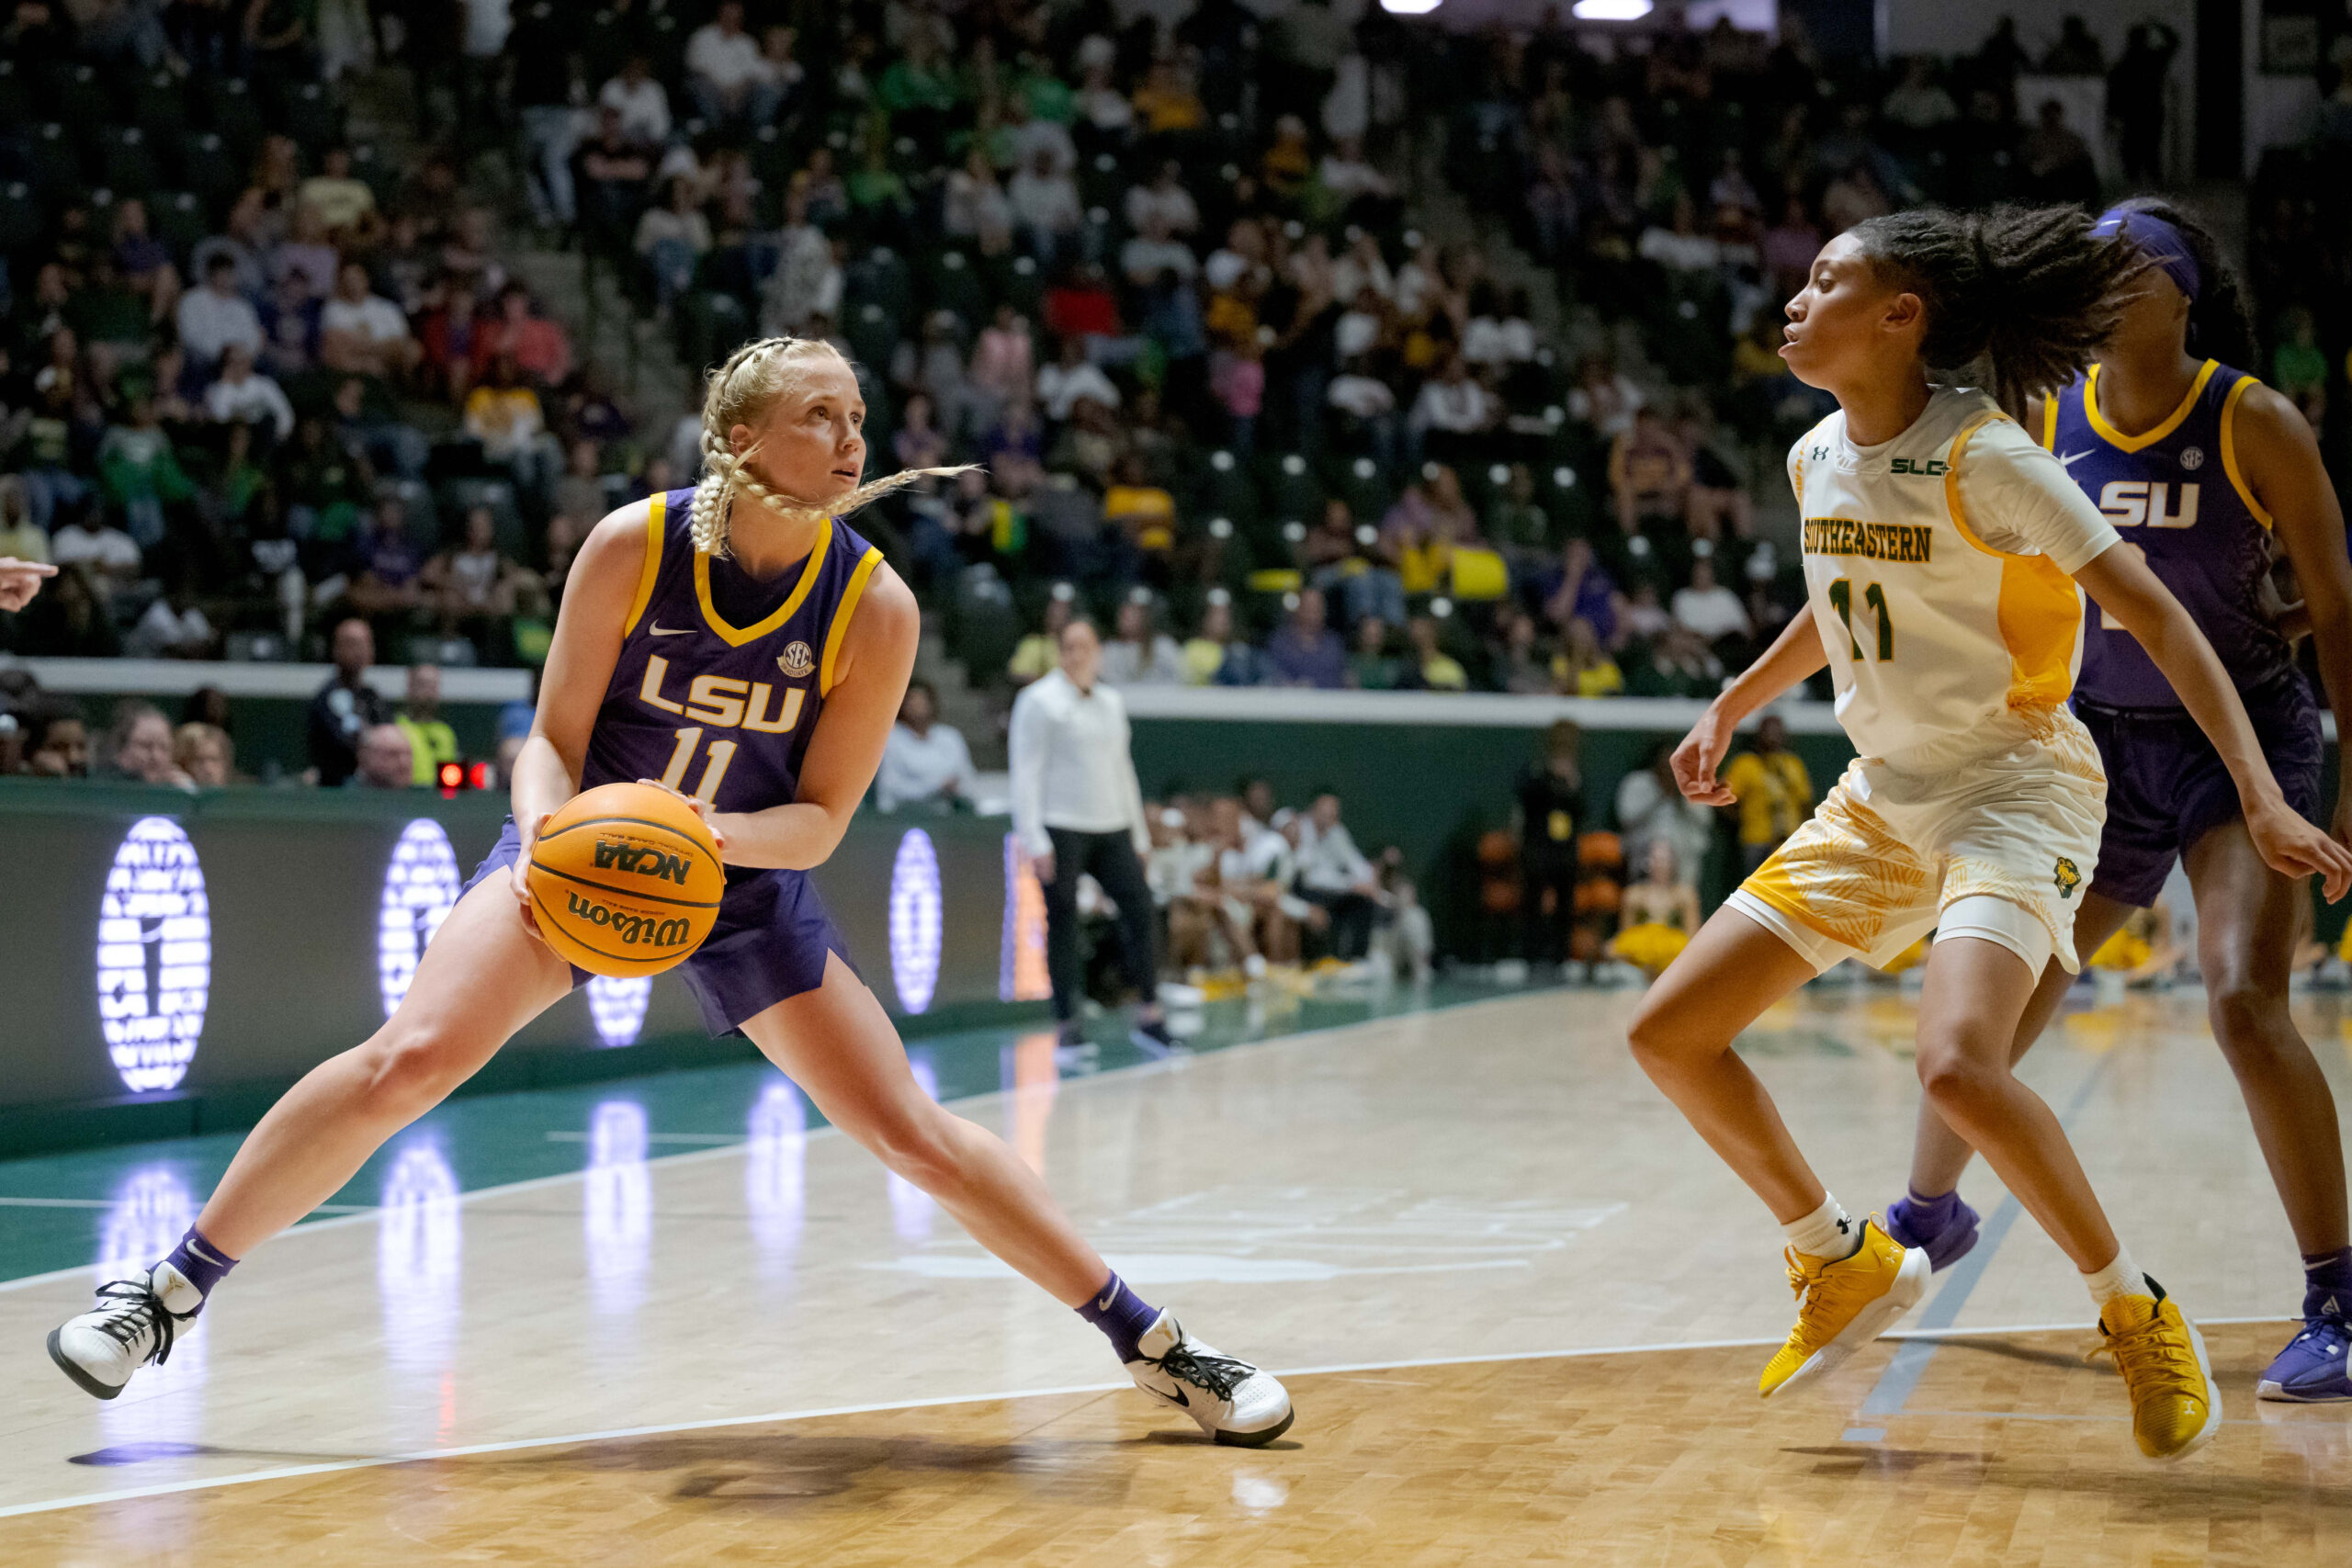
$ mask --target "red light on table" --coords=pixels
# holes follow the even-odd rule
[[[467,783],[465,767],[457,761],[444,761],[438,766],[438,781],[440,787],[446,791],[452,791],[465,787]]]

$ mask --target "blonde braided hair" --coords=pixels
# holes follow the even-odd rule
[[[695,486],[691,513],[693,544],[697,550],[721,558],[729,555],[729,515],[738,491],[787,518],[845,516],[882,496],[931,477],[949,477],[964,471],[967,466],[908,469],[863,484],[838,500],[818,503],[779,494],[757,477],[746,460],[752,453],[736,454],[728,436],[735,425],[755,423],[778,399],[796,389],[801,378],[794,373],[812,362],[830,359],[847,367],[849,363],[831,344],[817,338],[774,337],[756,340],[738,349],[707,377],[703,412],[703,476]]]

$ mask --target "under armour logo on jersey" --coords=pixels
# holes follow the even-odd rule
[[[787,646],[775,660],[779,668],[786,676],[797,678],[805,677],[813,671],[815,665],[811,649],[807,643],[797,640]]]

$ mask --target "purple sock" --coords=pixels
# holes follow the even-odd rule
[[[1139,1359],[1138,1341],[1159,1318],[1160,1311],[1142,1300],[1114,1271],[1095,1296],[1075,1309],[1081,1317],[1104,1332],[1123,1364]]]
[[[2303,1262],[2307,1284],[2304,1313],[2305,1317],[2327,1316],[2341,1319],[2352,1318],[2352,1247],[2324,1254],[2304,1256]]]
[[[1927,1197],[1913,1188],[1907,1189],[1906,1213],[1917,1233],[1932,1235],[1939,1232],[1956,1217],[1960,1202],[1956,1190],[1936,1197]]]
[[[235,1267],[237,1260],[228,1257],[208,1241],[191,1225],[182,1239],[164,1260],[187,1279],[205,1296]]]

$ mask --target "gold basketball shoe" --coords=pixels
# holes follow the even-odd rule
[[[1782,1348],[1770,1360],[1759,1380],[1759,1393],[1766,1399],[1799,1382],[1833,1368],[1894,1324],[1922,1297],[1933,1269],[1926,1250],[1905,1247],[1888,1236],[1876,1214],[1864,1221],[1862,1246],[1849,1258],[1829,1261],[1785,1248],[1789,1280],[1798,1301],[1798,1320]]]
[[[2151,1295],[2125,1295],[2108,1302],[2098,1322],[2103,1342],[2090,1355],[2112,1357],[2132,1402],[2134,1436],[2143,1455],[2158,1461],[2182,1458],[2210,1440],[2222,1421],[2222,1401],[2200,1332],[2155,1280],[2148,1280]]]

